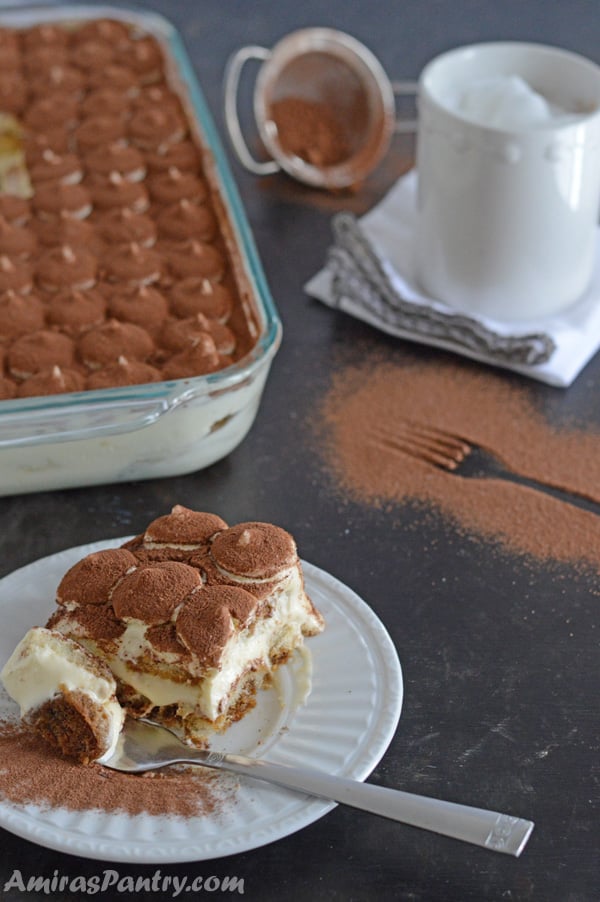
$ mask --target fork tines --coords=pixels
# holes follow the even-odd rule
[[[375,433],[376,439],[383,445],[394,450],[398,450],[415,458],[449,471],[454,471],[472,450],[470,444],[458,436],[451,434],[440,428],[407,421],[402,421],[386,427],[378,427]]]

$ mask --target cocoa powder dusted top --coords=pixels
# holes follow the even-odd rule
[[[150,523],[143,535],[143,542],[144,546],[162,545],[184,547],[190,550],[196,550],[218,531],[227,529],[227,523],[218,515],[190,510],[181,505],[175,505],[170,513],[158,518]]]
[[[194,345],[173,355],[165,365],[163,369],[163,377],[167,379],[178,379],[190,377],[195,373],[205,373],[216,372],[219,368],[220,356],[213,338],[205,332]]]
[[[63,289],[84,290],[93,288],[96,283],[98,261],[94,255],[81,246],[73,247],[66,244],[61,246],[52,248],[43,252],[38,261],[36,268],[36,277],[39,287],[46,292],[53,293]]]
[[[158,654],[168,653],[183,661],[192,653],[200,666],[218,667],[226,643],[234,632],[246,628],[255,617],[269,617],[269,611],[262,603],[298,562],[296,545],[291,535],[282,528],[269,523],[249,522],[229,527],[221,517],[211,513],[190,510],[182,505],[175,505],[170,513],[154,519],[142,534],[130,540],[122,548],[95,552],[73,566],[61,580],[57,592],[60,611],[51,618],[49,626],[72,629],[75,636],[86,636],[108,649],[129,623],[135,621],[144,629],[146,638]]]
[[[126,288],[116,288],[112,294],[108,294],[108,314],[113,318],[145,327],[151,335],[155,336],[169,315],[169,306],[165,296],[151,286],[141,285],[137,285]]]
[[[34,233],[25,227],[17,225],[0,216],[0,254],[8,256],[9,258],[14,257],[27,259],[34,252],[36,245],[36,238]]]
[[[40,48],[49,48],[60,49],[65,47],[67,43],[68,37],[64,29],[57,25],[46,23],[36,24],[27,29],[20,35],[22,43],[26,51],[34,51]]]
[[[152,284],[159,281],[163,270],[164,262],[161,256],[152,248],[145,246],[134,241],[111,249],[106,255],[104,264],[107,282],[122,284],[125,288]]]
[[[76,97],[55,93],[49,96],[35,99],[28,107],[23,116],[23,121],[29,129],[43,132],[48,126],[63,125],[71,128],[77,120],[79,109],[79,103]]]
[[[78,339],[77,350],[79,360],[91,370],[116,362],[122,356],[128,359],[145,361],[150,357],[154,349],[154,342],[146,330],[132,323],[126,323],[115,319],[111,319],[101,325],[88,330]]]
[[[3,29],[8,34],[0,59],[3,74],[0,106],[8,104],[24,127],[22,142],[23,166],[32,188],[32,197],[0,195],[0,296],[12,291],[23,297],[39,295],[43,313],[12,334],[3,333],[7,361],[14,337],[46,327],[70,337],[104,324],[108,316],[134,323],[153,336],[158,330],[152,294],[143,309],[132,314],[114,304],[99,317],[84,304],[58,312],[52,296],[61,292],[98,290],[108,301],[113,293],[151,285],[162,295],[160,318],[184,319],[197,312],[222,320],[235,334],[235,341],[211,343],[210,328],[200,346],[190,353],[153,345],[148,355],[120,345],[111,359],[77,358],[77,390],[91,390],[123,385],[191,377],[221,370],[248,352],[255,342],[254,314],[237,290],[237,272],[218,212],[223,208],[209,183],[203,157],[179,94],[172,88],[158,40],[126,22],[107,19],[97,28],[93,20],[80,25],[55,23],[44,29]],[[67,367],[66,360],[44,360],[26,372],[2,370],[0,376],[8,384],[4,397],[35,392],[35,383],[13,392],[10,384],[52,366]],[[197,280],[198,292],[185,288],[191,305],[199,293],[198,305],[183,308],[177,294],[178,286],[187,279]],[[56,394],[73,390],[70,380],[54,380]],[[145,363],[146,368],[117,366],[118,357]],[[99,367],[106,369],[100,381],[91,374]]]
[[[74,65],[84,71],[96,69],[105,65],[109,65],[114,58],[114,50],[107,42],[100,40],[90,39],[85,41],[78,41],[71,49],[70,57]]]
[[[85,155],[99,145],[109,145],[116,142],[125,140],[126,126],[124,118],[107,115],[98,114],[85,118],[75,129],[75,141],[80,152]]]
[[[68,392],[77,392],[85,390],[85,380],[81,373],[74,369],[55,365],[27,377],[18,385],[17,396],[23,398],[58,394]]]
[[[222,323],[226,323],[232,311],[233,305],[233,299],[229,290],[222,285],[201,277],[191,277],[183,280],[171,289],[170,293],[171,307],[176,316],[186,318],[201,313]]]
[[[233,575],[223,570],[211,556],[205,554],[191,557],[190,562],[199,568],[207,585],[212,586],[230,586],[235,579]],[[271,579],[241,577],[241,583],[246,592],[250,594],[260,603],[269,597],[277,588],[281,575],[278,571]]]
[[[25,156],[27,161],[38,159],[40,155],[48,149],[57,154],[64,154],[70,152],[70,132],[59,126],[48,128],[44,133],[27,131],[24,136],[23,145]],[[32,209],[33,213],[37,212]]]
[[[200,586],[201,580],[198,570],[182,562],[166,561],[147,565],[124,576],[111,593],[111,603],[116,616],[121,620],[136,619],[148,625],[154,625],[168,622],[175,610],[192,591]]]
[[[124,91],[133,98],[138,89],[138,79],[135,73],[128,67],[119,63],[111,63],[101,69],[86,72],[86,81],[90,89],[110,87]]]
[[[36,332],[44,327],[44,307],[42,301],[33,294],[22,295],[12,291],[8,291],[0,295],[0,339],[9,341],[17,338],[29,332]]]
[[[83,175],[83,168],[77,155],[71,153],[57,154],[47,148],[29,165],[30,178],[34,185],[48,181],[67,183],[76,183],[80,181]]]
[[[127,38],[118,41],[115,48],[115,61],[129,66],[138,76],[141,84],[152,84],[160,79],[163,62],[162,53],[158,42],[153,36],[145,35],[137,35],[133,37],[130,32]]]
[[[94,215],[93,220],[97,233],[107,246],[106,252],[110,254],[111,245],[129,245],[134,242],[143,247],[151,247],[155,244],[157,235],[156,225],[148,215],[136,212],[129,208],[116,207]]]
[[[108,601],[111,589],[126,573],[137,566],[137,560],[135,556],[125,549],[110,549],[91,553],[71,567],[63,577],[58,586],[56,599],[59,604],[65,605],[71,603],[87,605],[93,605],[102,604]]]
[[[31,228],[35,233],[40,246],[39,250],[40,254],[45,247],[69,246],[74,249],[81,248],[96,255],[100,249],[98,241],[98,236],[91,223],[87,220],[77,219],[65,214],[59,214],[58,218],[46,219],[36,219],[31,224]]]
[[[48,323],[61,327],[65,334],[76,335],[90,327],[98,325],[103,321],[106,310],[106,302],[97,290],[91,289],[84,291],[74,288],[66,288],[56,293],[48,302],[46,311]]]
[[[196,656],[202,664],[211,667],[218,667],[224,647],[234,631],[234,618],[241,627],[246,626],[257,608],[257,600],[248,592],[242,588],[230,586],[211,586],[195,594],[177,613],[175,624],[177,636],[186,648]]]
[[[97,88],[89,92],[80,106],[80,111],[83,116],[106,115],[122,115],[126,114],[129,104],[129,99],[126,93],[118,89],[113,88],[109,86],[105,88]],[[112,145],[112,149],[119,145]]]
[[[118,386],[127,386],[150,383],[160,381],[161,377],[160,371],[149,364],[137,360],[130,361],[121,355],[116,362],[108,364],[90,374],[87,380],[87,387],[91,389],[108,389]]]
[[[134,147],[117,142],[104,147],[92,149],[85,157],[85,164],[89,176],[100,175],[107,177],[112,173],[117,173],[129,180],[139,180],[145,177],[146,167],[143,154]],[[122,101],[124,96],[122,92],[117,92],[113,90]]]
[[[18,258],[12,258],[5,254],[0,254],[0,294],[9,291],[13,291],[27,295],[31,290],[33,286],[33,271],[32,267],[28,261],[23,261]]]
[[[192,172],[181,171],[176,167],[171,167],[166,172],[152,175],[148,180],[148,190],[153,201],[168,206],[185,199],[190,205],[193,203],[200,204],[205,200],[207,193],[207,187],[205,182]]]
[[[5,195],[0,193],[0,215],[7,221],[14,224],[21,225],[25,224],[30,219],[31,213],[30,203],[28,199],[12,195]]]
[[[164,172],[174,167],[182,171],[198,171],[199,158],[197,149],[193,143],[189,140],[185,139],[176,143],[172,143],[156,152],[148,151],[145,156],[149,171],[156,172]]]
[[[19,337],[11,346],[7,353],[6,363],[9,374],[20,381],[35,373],[50,369],[55,366],[70,368],[74,362],[74,342],[67,335],[47,329],[43,329]]]
[[[234,575],[259,579],[267,579],[292,566],[297,561],[297,551],[295,543],[291,535],[281,528],[271,524],[256,522],[240,523],[217,535],[211,544],[211,556],[214,562],[225,571]]]
[[[135,146],[144,151],[162,153],[170,146],[177,143],[183,139],[186,133],[186,126],[181,114],[173,110],[152,108],[147,107],[133,112],[128,128],[128,134]]]
[[[56,61],[47,68],[42,70],[39,74],[35,73],[31,74],[29,81],[30,92],[32,96],[36,97],[58,92],[66,96],[72,95],[81,100],[85,86],[85,76],[79,69],[65,62]]]
[[[210,335],[214,342],[217,350],[220,354],[232,354],[235,348],[235,335],[226,325],[210,320],[203,314],[199,313],[195,316],[182,320],[170,320],[166,322],[160,334],[160,344],[171,351],[181,351],[202,341],[205,335]]]
[[[126,23],[111,19],[105,18],[99,18],[82,23],[80,27],[73,33],[72,38],[73,43],[78,44],[86,42],[99,40],[113,45],[118,42],[129,39],[129,28]]]
[[[54,220],[63,215],[78,219],[85,219],[92,210],[92,203],[90,195],[86,188],[80,184],[64,184],[60,182],[48,181],[38,185],[32,199],[32,206],[34,210],[42,220]]]
[[[119,171],[113,170],[106,175],[102,174],[90,174],[86,183],[95,209],[101,212],[110,209],[129,209],[136,213],[144,213],[148,210],[150,202],[147,189],[141,181],[131,180]]]
[[[208,207],[191,201],[185,196],[172,204],[167,206],[157,218],[158,229],[161,237],[177,241],[186,240],[195,236],[202,241],[212,241],[216,233],[217,224],[213,213]]]
[[[182,279],[194,277],[212,280],[219,282],[223,275],[225,267],[225,263],[222,253],[212,245],[206,242],[191,239],[178,242],[162,242],[160,249],[164,255],[170,273],[177,279]]]

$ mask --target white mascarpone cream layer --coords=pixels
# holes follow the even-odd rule
[[[7,691],[20,707],[21,716],[26,717],[40,707],[65,691],[76,692],[88,696],[93,705],[102,710],[103,720],[106,726],[106,749],[99,761],[106,760],[114,751],[124,720],[124,712],[116,698],[116,682],[110,675],[103,675],[96,663],[81,645],[46,628],[36,627],[29,630],[16,647],[0,673],[0,677]]]

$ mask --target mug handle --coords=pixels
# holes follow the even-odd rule
[[[224,101],[225,119],[231,141],[241,163],[251,172],[258,175],[272,174],[280,170],[279,164],[275,161],[259,162],[251,154],[244,137],[238,115],[238,90],[242,70],[246,62],[253,59],[267,60],[272,53],[267,49],[253,44],[240,49],[231,56],[226,67]]]
[[[391,85],[394,97],[409,96],[416,96],[418,91],[418,82],[414,81],[392,81]],[[394,133],[416,133],[418,126],[418,119],[401,120],[396,118],[394,129]]]

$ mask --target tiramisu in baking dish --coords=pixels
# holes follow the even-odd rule
[[[35,12],[46,19],[37,23],[32,10],[0,16],[0,470],[16,469],[0,492],[23,491],[186,472],[214,461],[241,440],[253,420],[269,363],[279,343],[280,327],[218,139],[178,35],[164,19],[151,13],[115,11],[115,17],[94,18],[67,7]],[[175,454],[158,418],[174,412],[183,430],[183,447]],[[98,456],[94,441],[109,436],[111,468],[86,465],[83,459]],[[193,419],[176,414],[193,404],[202,409],[195,435],[187,434]],[[214,442],[210,434],[228,425],[227,431]],[[60,454],[44,442],[64,444]]]

